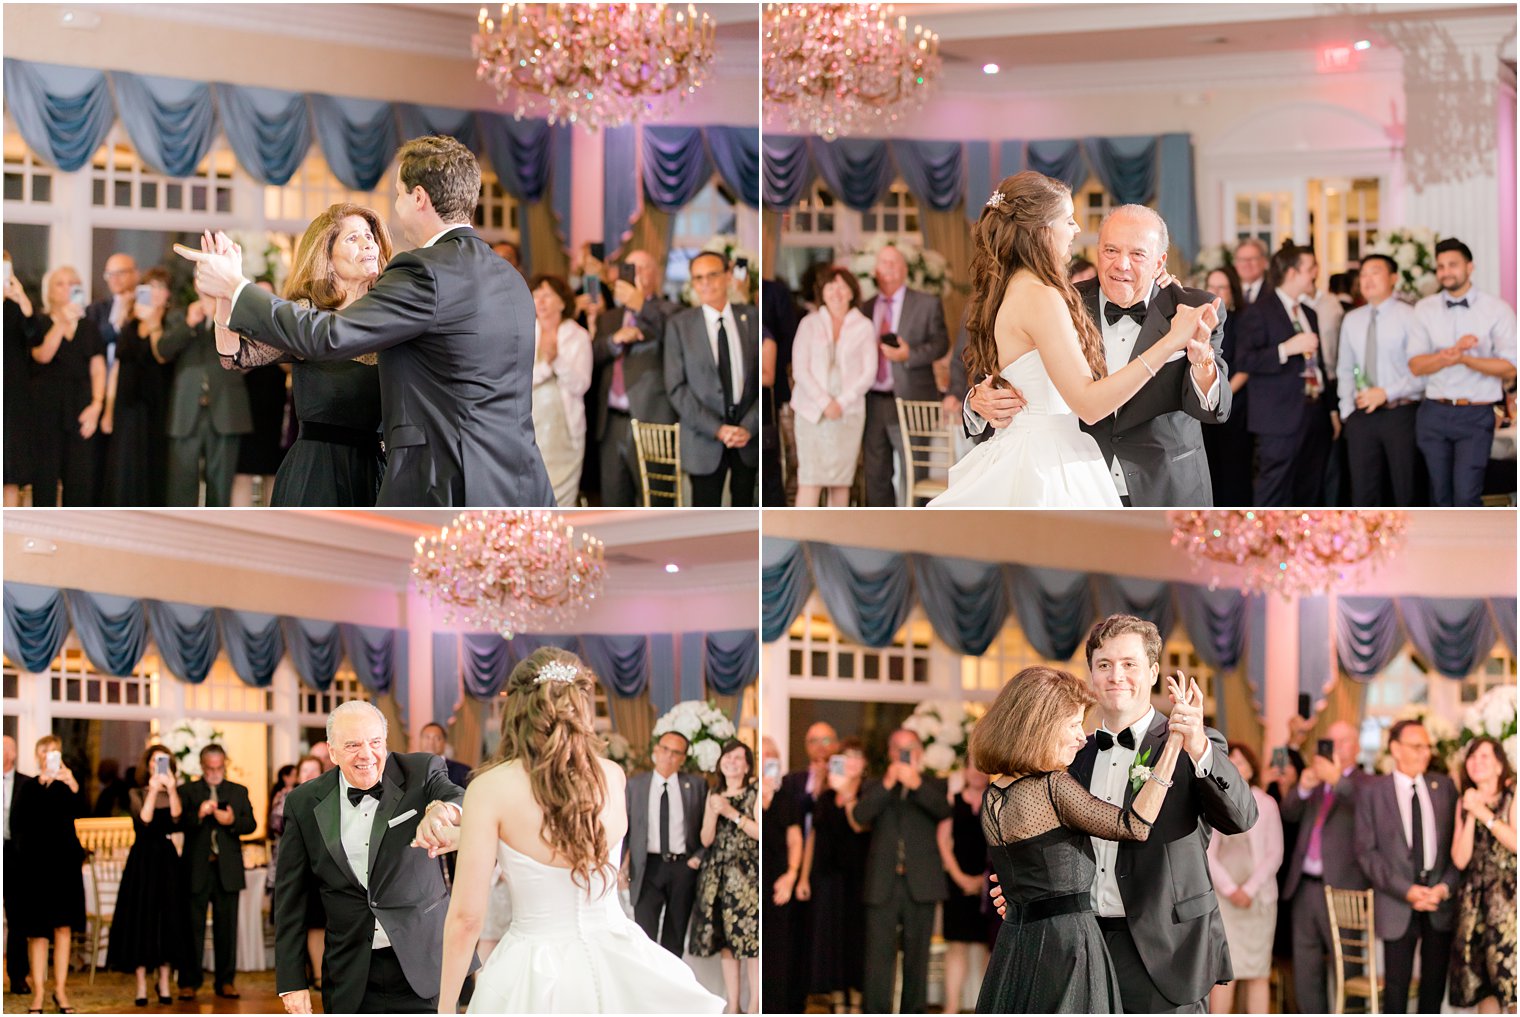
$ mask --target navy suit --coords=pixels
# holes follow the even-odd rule
[[[1323,483],[1331,440],[1330,409],[1333,401],[1327,391],[1311,401],[1305,396],[1303,375],[1306,357],[1295,354],[1282,363],[1276,348],[1299,331],[1274,291],[1264,289],[1262,296],[1240,315],[1239,368],[1249,374],[1247,426],[1257,437],[1258,465],[1253,504],[1264,508],[1322,504]],[[1299,306],[1300,320],[1308,331],[1316,331],[1319,323],[1313,309]]]

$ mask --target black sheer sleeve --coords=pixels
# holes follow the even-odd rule
[[[1150,824],[1127,807],[1121,808],[1097,798],[1066,772],[1047,774],[1046,785],[1050,800],[1062,826],[1102,839],[1117,841],[1146,841],[1150,832]]]

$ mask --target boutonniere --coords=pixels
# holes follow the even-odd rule
[[[1132,792],[1137,793],[1143,785],[1151,776],[1153,771],[1149,764],[1154,756],[1154,745],[1142,751],[1130,768],[1129,777]]]

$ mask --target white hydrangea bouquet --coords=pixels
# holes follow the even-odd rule
[[[942,776],[966,766],[970,732],[977,718],[956,701],[930,701],[920,703],[903,723],[901,727],[916,734],[924,746],[924,762],[926,767]]]
[[[1438,238],[1432,230],[1421,227],[1397,227],[1386,232],[1364,253],[1385,255],[1393,259],[1398,266],[1400,278],[1397,291],[1400,296],[1412,300],[1435,293],[1440,287],[1434,271],[1434,251]]]
[[[182,779],[201,776],[200,751],[208,745],[221,742],[224,737],[223,732],[204,720],[191,719],[184,721],[163,735],[160,741],[176,759],[178,770]]]
[[[1427,704],[1412,704],[1405,707],[1394,716],[1393,723],[1405,720],[1416,720],[1426,728],[1432,744],[1432,755],[1429,769],[1434,772],[1447,772],[1449,760],[1454,758],[1459,745],[1457,730],[1450,720],[1431,710]],[[1392,773],[1394,769],[1394,760],[1387,747],[1386,732],[1375,763],[1376,772],[1384,774]]]
[[[607,758],[621,767],[626,774],[631,774],[636,767],[637,760],[628,739],[619,733],[611,733],[607,739]]]
[[[687,700],[677,704],[656,722],[653,733],[656,743],[661,735],[673,731],[680,733],[688,740],[689,744],[685,768],[695,772],[710,773],[716,771],[723,743],[734,736],[736,732],[734,725],[711,701]]]
[[[1512,768],[1517,767],[1517,691],[1514,685],[1503,685],[1492,688],[1465,711],[1459,743],[1465,747],[1472,739],[1482,736],[1494,737],[1503,744]]]
[[[1202,248],[1193,262],[1191,280],[1196,287],[1202,288],[1206,283],[1208,274],[1214,270],[1233,265],[1233,249],[1224,244],[1215,244]]]
[[[908,267],[908,287],[942,297],[950,293],[951,285],[946,258],[937,251],[925,249],[915,240],[876,235],[852,252],[848,266],[860,282],[863,300],[873,298],[877,293],[874,275],[876,260],[881,251],[888,246],[896,247],[903,255]]]

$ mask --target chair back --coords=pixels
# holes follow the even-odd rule
[[[1347,997],[1365,998],[1370,1013],[1380,1012],[1379,1000],[1380,978],[1376,968],[1376,938],[1374,924],[1374,891],[1341,889],[1326,885],[1324,889],[1332,940],[1333,1013],[1344,1013]],[[1357,971],[1355,975],[1348,975],[1348,971]]]
[[[683,505],[682,479],[679,424],[657,424],[644,422],[634,419],[632,425],[640,475],[642,503],[646,508],[659,504],[668,504],[678,507]]]
[[[124,858],[135,841],[135,830],[130,817],[108,817],[104,818],[82,818],[74,820],[76,834],[83,848],[94,856],[119,855]]]
[[[951,436],[943,422],[943,405],[937,401],[907,400],[897,397],[896,404],[903,451],[909,476],[904,479],[904,505],[911,508],[919,498],[931,498],[944,492],[948,485],[946,475],[951,465],[954,452]]]

